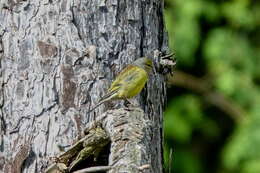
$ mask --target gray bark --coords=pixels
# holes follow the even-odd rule
[[[152,159],[156,160],[155,156],[153,151],[154,147],[150,142],[153,135],[153,122],[147,118],[142,110],[134,109],[119,109],[115,111],[109,111],[103,115],[102,120],[104,129],[108,132],[111,137],[111,153],[109,157],[109,163],[114,167],[108,172],[110,173],[127,172],[131,173],[146,172],[154,172],[158,171],[162,172],[157,165],[152,165]],[[140,171],[143,165],[148,165],[147,169]]]
[[[2,0],[0,4],[0,128],[0,171],[6,172],[19,173],[43,172],[50,163],[50,158],[57,155],[75,142],[81,135],[86,125],[107,110],[115,108],[114,105],[103,105],[90,114],[86,113],[98,100],[105,92],[115,75],[127,64],[141,56],[148,55],[158,61],[152,53],[156,49],[162,51],[167,50],[167,39],[164,29],[162,13],[163,5],[160,0],[128,0],[124,1],[118,0],[36,0],[32,1],[10,0]],[[165,100],[165,85],[163,77],[155,70],[146,87],[136,99],[144,111],[144,116],[150,123],[148,136],[142,138],[144,144],[142,154],[147,155],[141,164],[150,164],[148,172],[157,173],[162,172],[162,117]],[[122,101],[116,101],[112,103],[122,103]]]

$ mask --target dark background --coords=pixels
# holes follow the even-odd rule
[[[164,124],[165,150],[164,154],[166,172],[183,173],[260,173],[260,27],[260,1],[246,0],[165,0],[165,20],[168,32],[171,51],[176,53],[177,66],[169,80],[168,97],[168,104],[165,111]]]

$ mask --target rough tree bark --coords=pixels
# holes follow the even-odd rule
[[[120,107],[115,105],[124,101],[115,101],[113,105],[105,104],[90,114],[86,113],[98,100],[102,96],[117,73],[128,63],[141,56],[148,55],[156,62],[158,57],[152,55],[154,50],[167,51],[167,39],[164,28],[163,15],[163,3],[159,0],[32,0],[2,0],[0,4],[0,131],[0,171],[8,173],[19,173],[44,172],[51,162],[50,158],[66,150],[80,138],[85,127],[96,118],[104,117],[109,118],[101,123],[110,136],[111,146],[108,164],[119,165],[112,172],[137,172],[142,165],[148,164],[149,168],[143,170],[144,172],[159,173],[163,171],[162,164],[162,121],[163,107],[165,103],[165,85],[163,77],[155,70],[146,87],[136,99],[142,109],[121,109],[105,112]],[[117,158],[118,153],[126,153],[122,150],[128,150],[129,156],[135,163],[125,163],[130,160]],[[116,121],[122,122],[120,136],[117,140]],[[121,146],[116,146],[118,140],[125,141]],[[138,170],[130,166],[137,166]]]

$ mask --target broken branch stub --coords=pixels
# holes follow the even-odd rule
[[[120,109],[111,111],[107,111],[104,115],[105,117],[102,122],[102,125],[107,132],[110,137],[111,143],[110,153],[109,158],[109,165],[113,165],[113,168],[108,171],[110,173],[126,172],[127,173],[135,173],[140,172],[139,167],[146,164],[151,164],[152,157],[151,156],[151,152],[153,147],[151,144],[152,129],[152,124],[151,120],[147,119],[143,110],[138,108],[134,108],[130,109]],[[154,172],[151,170],[147,169],[148,172]]]
[[[110,110],[99,116],[95,122],[89,123],[86,131],[87,135],[81,139],[67,151],[63,154],[57,157],[55,165],[50,166],[48,170],[56,171],[58,168],[60,172],[84,171],[82,169],[90,168],[95,170],[101,166],[109,166],[108,173],[116,173],[120,172],[131,173],[140,172],[140,167],[147,165],[141,172],[153,172],[150,166],[152,158],[150,153],[151,153],[153,145],[151,145],[152,127],[152,124],[150,120],[146,118],[145,113],[140,108],[132,108],[124,109]],[[88,165],[85,162],[89,161],[89,156],[94,156],[92,161],[98,163],[100,158],[98,156],[101,150],[109,150],[106,156],[108,159],[108,165],[94,165],[97,167],[81,167],[77,169],[79,163],[84,162],[84,165]],[[65,164],[67,168],[62,170],[56,165],[61,163]],[[106,147],[111,141],[110,148]],[[50,171],[50,172],[46,171],[48,173],[53,173]]]

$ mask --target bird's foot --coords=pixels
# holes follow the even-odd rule
[[[124,106],[128,108],[132,108],[139,107],[139,102],[138,104],[137,100],[133,99],[129,100],[131,99],[126,99],[124,105]]]

